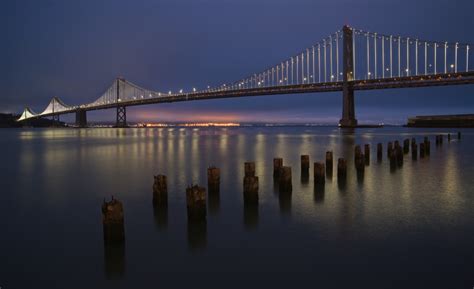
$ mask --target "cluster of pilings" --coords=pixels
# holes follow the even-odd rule
[[[209,196],[209,203],[211,208],[213,201],[219,203],[220,181],[220,169],[212,166],[207,169],[208,185],[208,191],[206,195],[206,188],[196,185],[186,187],[186,201],[188,221],[188,234],[190,243],[198,247],[206,243],[206,232],[207,196]],[[123,206],[121,202],[113,198],[108,202],[104,201],[102,205],[104,240],[106,245],[123,245],[125,241]],[[403,140],[403,147],[398,140],[388,142],[386,153],[391,170],[403,167],[404,156],[410,154],[413,161],[430,156],[431,146],[429,138],[425,137],[419,145],[415,138]],[[259,191],[259,179],[256,175],[255,162],[244,162],[243,190],[244,210],[244,220],[249,223],[254,223],[258,213]],[[285,202],[291,198],[292,188],[292,167],[283,165],[283,158],[273,158],[273,174],[274,182],[278,187],[279,195]],[[153,205],[155,209],[155,213],[162,222],[166,222],[168,206],[168,193],[167,176],[157,174],[154,178],[153,189]],[[314,162],[313,176],[315,192],[324,191],[326,178],[332,179],[334,160],[333,151],[327,151],[325,155],[325,161]],[[358,180],[363,179],[366,167],[370,165],[371,148],[369,144],[364,144],[364,151],[360,145],[356,145],[354,149],[354,163]],[[345,184],[347,176],[347,160],[343,158],[337,158],[337,176],[338,184]],[[310,155],[301,155],[301,182],[307,182],[309,178],[310,162]],[[383,162],[383,143],[377,143],[377,162]],[[436,135],[436,146],[442,146],[444,135]],[[457,139],[461,140],[461,133],[457,133]],[[451,133],[446,136],[451,142]]]

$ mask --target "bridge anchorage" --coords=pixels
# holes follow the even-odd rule
[[[122,78],[117,78],[107,90],[93,102],[74,106],[68,106],[55,96],[42,113],[36,114],[30,108],[25,108],[18,121],[51,116],[57,120],[60,114],[76,113],[76,127],[87,127],[87,111],[109,109],[116,109],[116,127],[127,127],[126,109],[129,106],[199,100],[267,95],[329,92],[342,91],[342,116],[339,122],[340,127],[354,127],[358,125],[355,112],[355,92],[361,90],[420,87],[450,85],[474,84],[474,65],[470,64],[471,45],[454,42],[421,40],[415,37],[405,37],[368,32],[345,26],[341,30],[332,34],[299,53],[284,60],[257,73],[252,73],[242,79],[217,86],[199,90],[194,88],[191,92],[165,93],[145,89]]]

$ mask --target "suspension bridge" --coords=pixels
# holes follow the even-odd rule
[[[76,113],[76,126],[87,127],[87,111],[107,109],[116,109],[116,127],[127,127],[127,117],[126,110],[128,106],[222,98],[285,94],[328,92],[342,91],[342,117],[338,125],[345,127],[354,127],[358,125],[355,113],[354,91],[362,90],[474,84],[474,65],[470,65],[470,45],[465,43],[429,41],[413,37],[405,37],[381,34],[355,29],[345,25],[342,29],[294,55],[274,65],[236,81],[200,90],[193,88],[191,92],[159,92],[143,88],[122,78],[117,78],[107,90],[93,102],[74,106],[67,105],[55,96],[43,112],[36,114],[29,107],[25,108],[18,121],[27,121],[34,118],[49,117],[59,121],[59,115]]]

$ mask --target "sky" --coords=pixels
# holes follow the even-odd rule
[[[368,31],[443,41],[474,43],[473,0],[357,0],[290,0],[117,0],[104,1],[92,0],[73,1],[65,0],[3,0],[0,12],[0,30],[3,36],[0,48],[0,112],[20,113],[26,105],[38,112],[43,110],[54,95],[71,105],[92,102],[106,90],[117,76],[121,76],[143,87],[159,91],[199,88],[231,82],[280,62],[341,28],[345,24]],[[336,93],[266,96],[212,100],[132,107],[127,110],[129,121],[160,121],[307,122],[337,123],[341,116],[342,93]],[[474,85],[461,86],[356,92],[356,115],[360,123],[405,123],[408,116],[416,115],[474,113]],[[114,121],[115,111],[109,110],[88,113],[88,121]],[[75,116],[69,115],[64,120],[72,120]]]

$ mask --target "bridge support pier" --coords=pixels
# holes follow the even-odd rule
[[[76,126],[80,128],[84,128],[87,127],[87,115],[85,110],[81,110],[81,109],[76,111]]]
[[[339,126],[344,127],[353,127],[357,126],[357,121],[355,117],[354,94],[354,90],[352,86],[354,79],[354,61],[353,38],[353,29],[346,25],[342,28],[343,34],[343,105],[342,118],[339,123]]]
[[[123,128],[127,127],[126,106],[119,106],[117,107],[116,118],[116,127],[119,128]]]
[[[351,85],[345,83],[343,86],[343,108],[342,117],[339,123],[340,127],[353,127],[357,126],[358,123],[355,117],[354,93],[354,90],[349,86]]]

